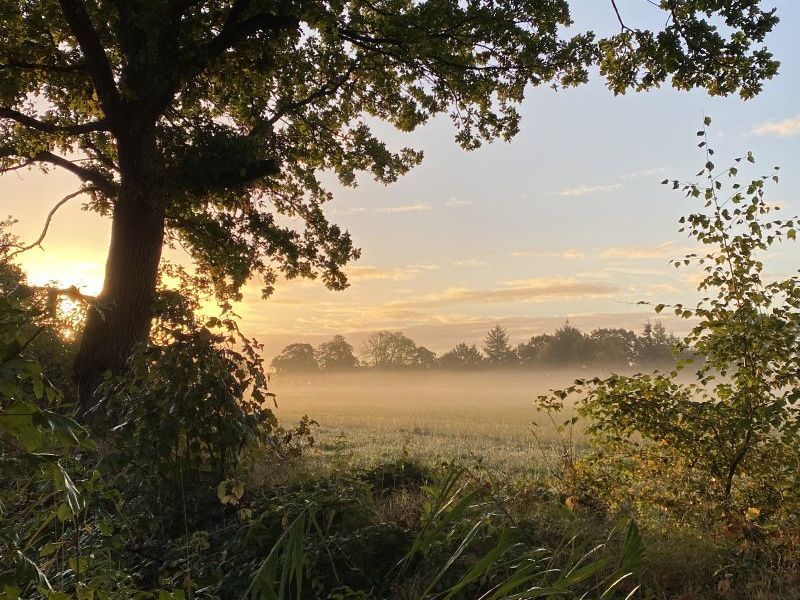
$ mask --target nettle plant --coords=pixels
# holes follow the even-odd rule
[[[586,420],[588,432],[598,450],[587,462],[601,462],[636,491],[649,490],[660,496],[659,505],[687,510],[686,502],[711,508],[729,520],[735,514],[764,519],[797,494],[800,447],[800,278],[795,274],[782,280],[766,281],[762,256],[775,243],[796,240],[796,219],[776,220],[770,215],[780,208],[767,203],[765,186],[778,180],[778,167],[770,174],[743,184],[738,180],[740,165],[756,162],[750,151],[723,170],[716,169],[706,133],[711,120],[707,118],[698,134],[706,162],[694,184],[665,179],[664,183],[704,203],[703,209],[680,219],[682,229],[703,248],[671,263],[677,268],[698,267],[702,276],[697,289],[703,296],[696,306],[657,304],[654,311],[673,310],[676,316],[693,321],[691,332],[678,342],[676,350],[686,357],[670,372],[578,380],[572,386],[538,398],[539,409],[559,412],[568,398],[576,398],[577,414]],[[686,377],[690,364],[695,376]]]

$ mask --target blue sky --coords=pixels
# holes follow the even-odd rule
[[[781,72],[756,99],[711,98],[701,91],[679,92],[666,88],[648,93],[614,97],[596,75],[589,85],[568,91],[532,90],[522,107],[522,132],[510,143],[495,143],[467,154],[454,143],[452,126],[446,116],[407,136],[381,127],[392,146],[410,145],[425,152],[424,164],[387,188],[364,177],[356,189],[333,188],[336,198],[327,209],[333,219],[349,229],[364,255],[351,269],[352,286],[344,292],[328,292],[317,282],[284,282],[270,301],[260,302],[255,285],[240,308],[245,330],[266,340],[268,354],[291,339],[315,341],[343,332],[357,342],[368,331],[383,328],[401,329],[439,352],[459,341],[477,341],[493,322],[506,323],[516,342],[542,330],[551,330],[568,317],[584,328],[602,325],[640,326],[650,315],[648,308],[635,305],[636,300],[667,301],[694,300],[692,276],[669,267],[668,260],[683,254],[688,242],[677,230],[677,219],[693,205],[657,182],[666,177],[690,180],[705,160],[693,145],[704,114],[712,116],[711,140],[718,152],[718,164],[749,149],[757,155],[757,174],[781,164],[781,184],[770,191],[770,198],[784,206],[784,214],[800,214],[800,41],[800,2],[777,2],[782,21],[767,43],[782,63]],[[99,286],[109,229],[108,223],[73,207],[58,213],[44,250],[24,257],[35,281],[81,282],[89,292]],[[21,219],[17,230],[23,238],[34,238],[52,203],[75,187],[68,175],[28,173],[0,179],[0,192],[9,213]],[[618,27],[609,3],[585,0],[574,3],[576,24],[604,32]],[[799,247],[783,246],[770,255],[767,268],[778,275],[798,270]],[[620,7],[631,20],[651,18],[652,12],[642,0],[621,0]]]

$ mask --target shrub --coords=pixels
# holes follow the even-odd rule
[[[796,506],[800,449],[800,278],[794,275],[780,281],[764,281],[764,266],[759,256],[775,243],[796,238],[796,220],[768,220],[774,208],[766,202],[765,185],[770,180],[778,181],[777,173],[755,179],[743,186],[737,178],[742,158],[723,171],[715,170],[704,127],[699,133],[706,156],[702,183],[663,182],[704,203],[705,209],[681,219],[682,229],[705,248],[673,263],[677,267],[698,266],[704,275],[697,288],[703,296],[696,307],[656,305],[656,313],[670,308],[678,317],[694,320],[691,332],[678,344],[681,351],[701,358],[693,382],[685,383],[678,375],[693,362],[684,359],[673,372],[577,380],[573,386],[538,399],[542,410],[561,410],[567,397],[576,396],[578,408],[599,450],[580,465],[605,479],[595,487],[608,498],[617,493],[616,502],[638,498],[642,505],[657,506],[677,514],[693,514],[700,522],[712,514],[728,522],[763,521],[783,507]],[[744,162],[755,162],[752,154],[748,153]]]

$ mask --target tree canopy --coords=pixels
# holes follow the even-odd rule
[[[447,369],[476,369],[481,367],[484,361],[484,357],[474,344],[470,345],[462,342],[440,356],[439,361],[440,366]]]
[[[320,369],[327,372],[347,370],[353,369],[358,366],[358,361],[353,352],[353,348],[342,335],[335,335],[330,341],[320,344],[314,351],[315,357]]]
[[[310,344],[302,343],[294,343],[284,348],[282,352],[272,360],[271,365],[276,372],[306,372],[317,371],[319,367],[315,357],[314,349]]]
[[[369,335],[363,343],[362,354],[366,365],[380,369],[387,369],[406,368],[416,366],[418,362],[418,349],[414,341],[401,332],[397,331],[379,331]]]

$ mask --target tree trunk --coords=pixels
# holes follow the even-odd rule
[[[98,307],[89,309],[78,354],[73,368],[79,391],[78,414],[84,419],[93,406],[93,395],[105,372],[120,373],[137,343],[146,341],[149,332],[165,227],[163,200],[158,193],[158,176],[155,135],[138,136],[136,143],[124,144],[120,141],[120,194],[114,206],[110,246],[106,265],[104,285],[98,300]]]

